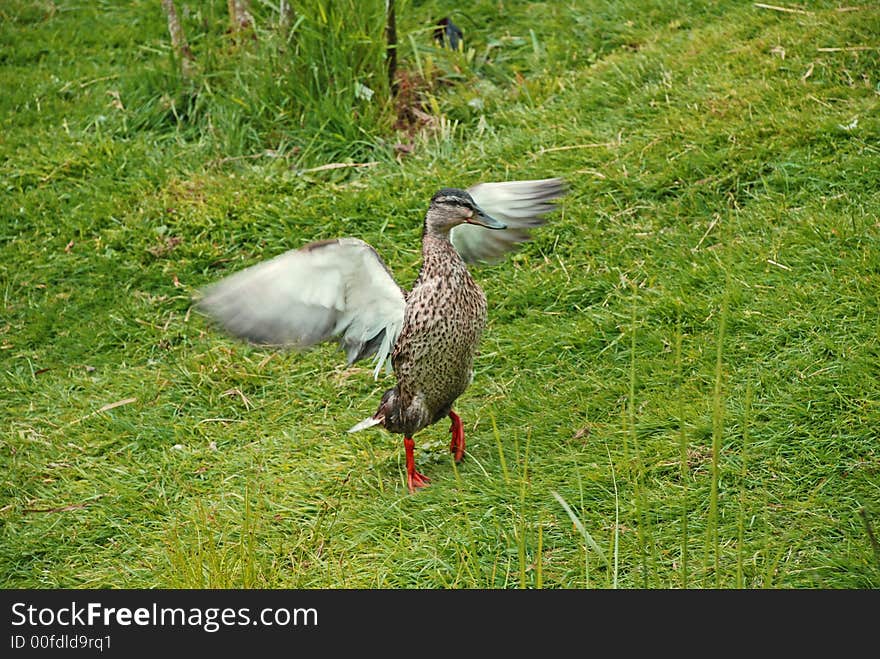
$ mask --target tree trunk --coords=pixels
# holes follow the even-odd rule
[[[162,0],[162,5],[167,17],[167,22],[173,50],[175,54],[180,62],[182,77],[189,79],[193,77],[195,66],[195,59],[190,49],[177,13],[173,0]]]
[[[387,42],[386,58],[389,84],[392,94],[396,94],[397,88],[396,76],[397,62],[397,42],[395,0],[386,0],[387,6],[386,38]]]

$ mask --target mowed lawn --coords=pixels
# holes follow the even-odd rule
[[[353,113],[333,107],[290,95],[259,56],[273,19],[268,2],[255,9],[260,38],[245,42],[226,33],[225,2],[177,2],[203,77],[194,92],[177,77],[160,2],[83,3],[13,0],[0,6],[0,292],[0,584],[8,588],[234,587],[353,588],[878,588],[880,576],[880,7],[860,0],[768,6],[736,1],[643,0],[562,2],[403,2],[398,11],[399,67],[415,81],[416,122],[394,128],[395,107],[377,95]],[[358,236],[374,245],[404,287],[419,272],[421,223],[431,195],[440,187],[553,176],[565,177],[570,191],[530,244],[500,263],[471,269],[489,300],[489,317],[472,386],[456,403],[467,432],[468,456],[453,465],[445,420],[416,435],[416,459],[433,484],[413,496],[407,493],[402,438],[377,429],[349,435],[345,430],[372,412],[394,377],[373,379],[369,362],[349,368],[333,344],[300,355],[247,347],[219,333],[190,307],[200,286],[313,239]],[[449,53],[431,42],[431,21],[450,14],[465,34],[465,52]]]

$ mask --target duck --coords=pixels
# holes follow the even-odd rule
[[[343,237],[313,242],[240,270],[200,289],[194,307],[227,334],[262,348],[305,350],[324,342],[338,342],[349,365],[373,357],[373,377],[377,380],[383,367],[397,382],[384,393],[374,413],[348,429],[353,433],[377,426],[404,437],[407,488],[411,494],[431,483],[430,478],[416,469],[413,435],[445,418],[450,419],[450,451],[457,464],[464,458],[466,449],[464,424],[452,407],[473,381],[474,362],[487,321],[487,298],[467,266],[496,262],[532,238],[532,231],[544,224],[566,191],[565,180],[558,178],[481,182],[466,188],[442,187],[432,196],[424,216],[421,240],[421,265],[416,280],[408,290],[400,286],[376,249],[360,238]]]

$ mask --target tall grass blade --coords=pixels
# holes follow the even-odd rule
[[[501,440],[500,433],[498,430],[494,415],[491,416],[493,430],[493,434],[496,440],[500,462],[504,479],[506,485],[510,486],[510,477],[506,462],[503,446]]]
[[[527,550],[526,545],[527,527],[525,510],[526,496],[528,484],[528,474],[529,452],[531,433],[531,428],[527,432],[527,436],[520,480],[520,493],[519,530],[517,534],[518,547],[520,566],[520,588],[527,588],[526,576],[527,566]]]
[[[719,463],[721,440],[723,429],[723,408],[722,393],[723,371],[723,350],[729,301],[729,275],[727,275],[719,322],[716,351],[715,375],[713,397],[713,420],[712,443],[710,504],[708,514],[706,544],[704,559],[704,567],[708,577],[708,568],[710,547],[714,555],[713,563],[715,579],[715,587],[720,588],[721,583],[720,560],[720,550],[718,530],[718,487],[720,475]]]
[[[584,588],[590,588],[591,579],[590,574],[590,563],[589,559],[590,555],[590,548],[584,543]],[[582,481],[580,471],[576,470],[578,486],[580,509],[584,509],[585,507],[583,484]]]
[[[537,547],[535,563],[536,565],[536,574],[535,585],[536,589],[543,589],[543,574],[542,570],[543,558],[542,554],[543,552],[543,526],[539,520],[538,527]]]
[[[878,567],[880,567],[880,542],[875,534],[870,516],[868,512],[865,508],[861,508],[859,511],[860,516],[862,517],[866,532],[873,550]]]
[[[581,521],[571,508],[564,498],[555,491],[551,491],[551,493],[565,510],[572,522],[584,538],[587,544],[606,566],[610,567],[610,564],[605,554],[586,529]]]
[[[641,454],[641,449],[636,428],[635,412],[636,353],[637,305],[637,291],[634,285],[633,290],[631,309],[631,328],[629,381],[627,422],[628,430],[635,453],[636,466],[635,483],[635,497],[638,522],[637,533],[642,571],[642,580],[644,589],[648,587],[648,566],[647,562],[649,547],[651,558],[653,575],[656,579],[658,573],[657,560],[657,552],[653,537],[646,493],[643,481],[645,470]]]
[[[680,462],[682,489],[681,540],[681,578],[682,588],[688,589],[688,497],[689,465],[687,446],[687,438],[685,429],[684,408],[682,350],[683,335],[680,316],[679,316],[676,333],[675,348],[675,359],[678,388],[678,407]]]
[[[613,550],[614,562],[612,572],[612,588],[617,589],[618,584],[619,564],[619,542],[620,520],[620,512],[619,497],[613,460],[611,459],[610,451],[606,444],[606,452],[608,456],[611,473],[615,499],[615,518],[613,540]]]
[[[745,407],[743,425],[743,442],[741,459],[739,508],[737,538],[737,553],[736,588],[744,588],[744,541],[746,486],[745,484],[747,473],[750,418],[752,398],[752,386],[749,382],[745,396]]]

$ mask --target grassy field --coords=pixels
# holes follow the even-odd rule
[[[0,208],[0,584],[6,587],[587,588],[880,588],[880,365],[880,8],[873,2],[809,2],[775,9],[734,0],[592,0],[546,3],[476,0],[458,14],[450,2],[406,2],[399,11],[400,67],[418,83],[419,121],[395,128],[398,110],[367,60],[382,57],[374,43],[357,56],[366,69],[344,82],[302,65],[285,47],[320,48],[314,29],[279,45],[267,29],[251,42],[226,34],[225,3],[178,3],[200,70],[197,82],[182,79],[172,58],[160,2],[8,1],[0,6],[0,173],[4,202]],[[418,273],[420,225],[431,194],[441,186],[548,176],[566,177],[571,191],[535,240],[509,260],[473,271],[488,295],[490,318],[472,386],[457,404],[468,434],[468,458],[452,465],[445,421],[416,435],[417,459],[433,485],[411,497],[406,490],[402,438],[378,431],[349,435],[344,430],[373,411],[391,376],[373,380],[367,363],[349,369],[333,345],[304,354],[281,354],[240,345],[213,330],[189,307],[198,288],[242,267],[313,240],[351,234],[371,242],[406,287]],[[464,29],[467,50],[452,54],[431,45],[430,24],[447,13]],[[343,24],[336,43],[339,70],[353,71]],[[377,92],[372,101],[351,100],[357,80]],[[273,20],[267,3],[255,9],[261,31]],[[369,163],[364,167],[317,169],[335,162]],[[370,21],[352,38],[362,45]]]

